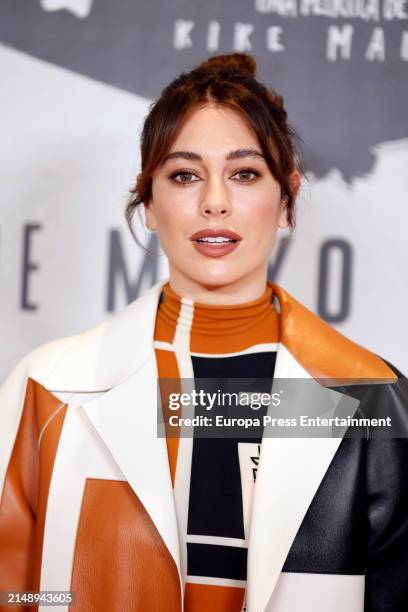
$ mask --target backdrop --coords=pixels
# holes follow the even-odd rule
[[[1,137],[0,287],[0,379],[29,350],[50,339],[83,331],[117,311],[168,272],[164,255],[148,256],[131,240],[123,218],[126,199],[139,169],[139,134],[150,103],[170,79],[214,53],[251,51],[259,63],[259,77],[283,94],[290,118],[304,140],[303,150],[308,176],[298,201],[298,227],[290,242],[281,234],[271,261],[270,277],[346,335],[390,360],[406,372],[408,355],[407,206],[408,134],[408,7],[405,0],[211,0],[204,2],[183,0],[121,0],[120,4],[105,0],[2,0],[0,5]],[[156,249],[155,238],[139,229],[139,237]]]

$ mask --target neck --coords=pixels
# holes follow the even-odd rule
[[[216,280],[210,283],[188,277],[181,273],[170,265],[169,268],[169,285],[176,294],[181,295],[196,302],[204,303],[212,305],[235,304],[240,304],[257,299],[264,294],[267,281],[267,266],[265,266],[254,275],[253,271],[249,277],[242,277],[235,281],[228,283],[217,284]]]

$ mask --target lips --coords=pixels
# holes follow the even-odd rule
[[[230,230],[224,229],[204,229],[206,230],[201,230],[197,232],[190,236],[190,240],[194,241],[198,240],[202,240],[206,238],[222,238],[234,241],[238,241],[242,239],[240,235]]]
[[[233,231],[219,228],[221,229],[208,229],[195,232],[190,238],[197,251],[206,256],[211,257],[220,257],[228,254],[235,250],[241,242],[242,238],[240,235]]]

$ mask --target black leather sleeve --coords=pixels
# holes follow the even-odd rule
[[[385,439],[368,439],[367,444],[366,466],[367,506],[367,547],[365,601],[365,612],[408,612],[408,428],[404,437]],[[386,406],[387,413],[397,419],[400,427],[404,427],[408,419],[408,380],[401,375],[397,383],[386,385],[381,385],[382,389],[368,403],[364,412],[371,412],[369,404],[380,401],[382,409]]]

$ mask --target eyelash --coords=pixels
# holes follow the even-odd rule
[[[198,181],[186,181],[188,182],[176,181],[175,178],[184,174],[197,176],[191,170],[187,169],[179,169],[171,174],[169,177],[173,182],[183,187]],[[233,176],[244,172],[254,174],[256,177],[248,180],[237,181],[241,183],[246,183],[248,184],[254,182],[261,176],[260,172],[252,168],[247,167],[243,167],[236,171]]]

